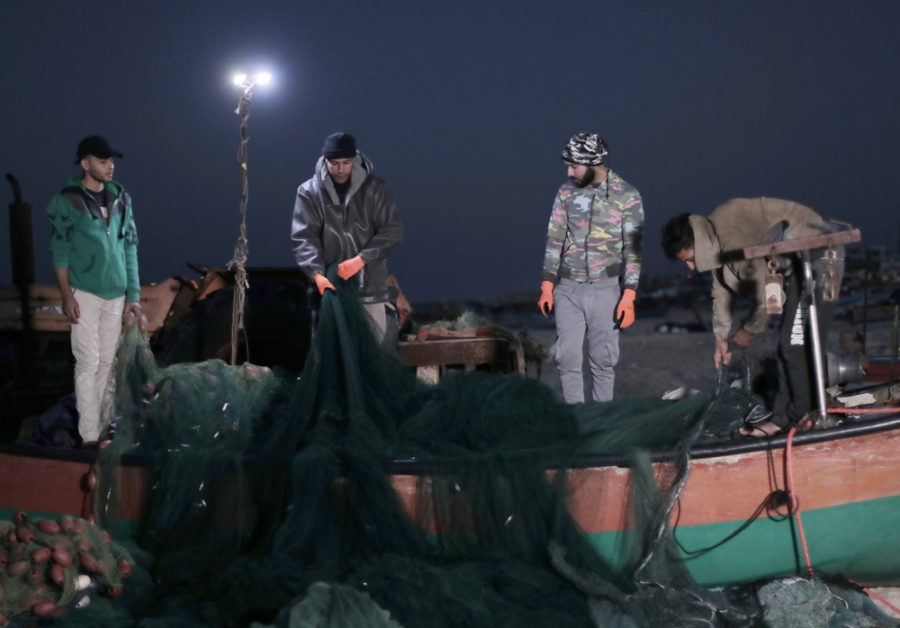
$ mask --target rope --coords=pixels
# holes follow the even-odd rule
[[[799,502],[794,491],[793,484],[793,476],[792,455],[793,439],[796,433],[796,427],[792,427],[788,435],[786,450],[786,461],[788,490],[795,505],[794,510],[794,515],[797,521],[798,530],[808,571],[811,578],[814,576],[800,513]]]
[[[240,161],[242,169],[242,192],[240,208],[241,219],[240,234],[235,246],[234,257],[226,266],[230,269],[235,268],[234,299],[232,313],[231,342],[231,367],[236,365],[239,332],[244,328],[244,310],[246,294],[249,284],[245,266],[248,255],[248,244],[246,224],[246,208],[248,197],[247,155],[247,144],[248,140],[247,123],[250,112],[250,100],[252,96],[252,84],[243,91],[236,113],[241,115],[241,132]]]

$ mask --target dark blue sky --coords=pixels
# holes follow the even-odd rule
[[[650,274],[676,272],[659,251],[659,230],[667,218],[684,211],[706,214],[731,197],[762,195],[789,198],[859,226],[869,243],[897,245],[900,214],[894,183],[900,162],[900,2],[885,2],[428,2],[92,2],[80,4],[45,1],[0,3],[1,172],[14,172],[34,210],[39,281],[52,282],[44,207],[66,178],[80,171],[71,163],[79,139],[100,132],[125,154],[115,176],[132,192],[139,231],[142,282],[159,281],[174,273],[195,277],[185,261],[222,266],[230,260],[239,225],[238,93],[229,80],[234,69],[272,71],[276,80],[255,90],[250,123],[250,196],[248,219],[251,266],[293,265],[288,230],[296,187],[310,176],[324,138],[334,131],[352,132],[389,185],[406,225],[406,242],[388,263],[411,300],[484,296],[538,287],[547,222],[553,197],[566,172],[558,154],[572,133],[599,131],[611,146],[612,167],[643,193],[647,232],[644,271]],[[0,228],[0,283],[11,282],[8,231]],[[12,201],[4,181],[2,206]]]

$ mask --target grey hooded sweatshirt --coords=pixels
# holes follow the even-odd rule
[[[366,263],[358,274],[361,298],[364,303],[394,302],[399,291],[389,285],[386,260],[401,244],[404,231],[400,216],[384,181],[372,174],[373,165],[361,152],[357,152],[352,169],[349,188],[342,206],[323,157],[318,159],[314,176],[299,187],[293,213],[292,234],[292,246],[298,265],[311,280],[318,273],[324,274],[327,266],[345,261],[359,255]]]

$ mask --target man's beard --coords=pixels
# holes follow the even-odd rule
[[[594,181],[595,177],[595,170],[589,167],[585,174],[582,178],[570,177],[570,178],[575,185],[580,188],[583,188],[589,185]]]

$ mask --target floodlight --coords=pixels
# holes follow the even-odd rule
[[[272,76],[270,73],[261,73],[256,76],[256,82],[259,84],[266,84],[271,80]]]
[[[234,84],[238,86],[242,85],[247,79],[247,76],[244,74],[238,74],[234,75]]]

